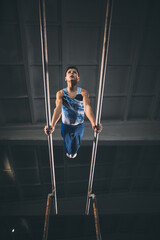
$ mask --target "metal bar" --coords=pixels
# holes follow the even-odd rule
[[[40,26],[41,43],[42,57],[42,62],[43,76],[44,88],[45,104],[46,118],[47,126],[50,126],[51,120],[50,101],[49,82],[48,63],[47,43],[46,23],[45,6],[45,0],[39,0],[39,6]],[[58,211],[57,204],[56,187],[55,174],[54,161],[53,148],[53,144],[52,135],[48,136],[48,143],[49,155],[50,163],[51,179],[52,189],[52,193],[54,193],[55,201],[55,212],[57,215]]]
[[[99,218],[97,205],[96,196],[95,194],[91,194],[90,197],[91,199],[92,197],[93,205],[94,216],[95,222],[95,226],[96,232],[97,240],[102,240],[101,235],[100,229]]]
[[[106,73],[108,57],[108,53],[110,36],[111,26],[112,14],[113,4],[113,0],[107,0],[106,14],[105,19],[104,37],[103,44],[102,56],[101,63],[101,67],[100,76],[99,89],[97,105],[96,121],[96,125],[98,125],[100,123],[101,119],[102,107],[104,91],[105,81],[106,77]],[[90,200],[89,196],[92,192],[92,190],[94,174],[95,167],[96,157],[98,142],[99,135],[95,133],[94,134],[94,139],[93,143],[92,154],[91,163],[89,180],[87,197],[85,214],[86,213],[88,216],[89,212],[90,204]]]

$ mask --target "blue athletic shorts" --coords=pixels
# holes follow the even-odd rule
[[[84,123],[76,125],[67,125],[62,122],[61,123],[61,134],[64,140],[64,144],[66,149],[66,152],[69,154],[73,154],[77,153],[79,148],[80,148],[81,139],[83,135],[84,131]]]

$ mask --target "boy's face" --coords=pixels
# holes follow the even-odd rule
[[[68,69],[67,73],[66,71],[65,81],[77,81],[78,82],[80,78],[79,78],[77,70],[73,68],[69,68],[71,69]]]

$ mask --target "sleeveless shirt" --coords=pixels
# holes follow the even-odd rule
[[[63,95],[62,112],[62,121],[64,124],[71,125],[75,125],[82,124],[84,121],[84,110],[83,97],[81,94],[81,88],[78,87],[77,89],[77,93],[75,98],[73,98],[73,99],[69,97],[68,93],[66,88],[63,89]]]

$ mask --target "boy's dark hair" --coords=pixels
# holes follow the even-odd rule
[[[77,70],[78,74],[78,76],[80,76],[78,68],[76,66],[72,65],[73,66],[68,66],[65,72],[65,77],[67,72],[67,71],[72,68]]]

